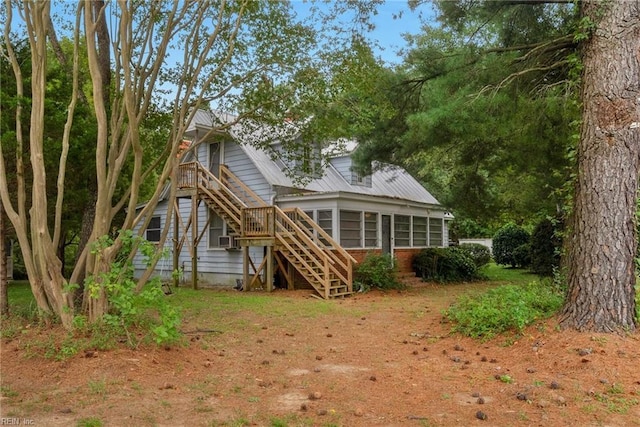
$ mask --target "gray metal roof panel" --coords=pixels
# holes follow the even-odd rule
[[[404,169],[396,166],[387,166],[377,169],[372,175],[372,187],[349,184],[331,164],[327,165],[322,177],[313,180],[303,187],[294,182],[266,152],[253,146],[250,142],[257,137],[256,133],[265,133],[255,130],[248,132],[239,124],[235,124],[228,130],[232,137],[238,141],[244,151],[267,181],[274,186],[305,189],[316,192],[345,192],[402,199],[417,202],[436,205],[440,204],[423,186]],[[193,132],[197,127],[209,128],[214,117],[224,120],[228,120],[229,116],[218,117],[218,114],[204,111],[197,111],[188,129]],[[338,152],[334,153],[335,156],[343,156],[355,149],[355,141],[343,141],[339,144],[344,148]]]

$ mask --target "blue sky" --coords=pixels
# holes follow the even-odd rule
[[[378,13],[371,18],[375,26],[375,30],[367,35],[369,38],[378,42],[380,48],[374,49],[375,53],[381,57],[386,63],[396,64],[400,62],[402,58],[396,53],[401,49],[408,46],[402,34],[415,34],[420,33],[423,19],[432,19],[433,15],[433,11],[431,3],[427,3],[419,8],[421,9],[416,12],[411,11],[407,4],[407,0],[387,0],[377,8]],[[309,3],[302,0],[291,0],[294,9],[302,18],[306,18],[309,13],[308,11]]]
[[[399,49],[408,46],[402,35],[406,33],[411,34],[418,34],[421,30],[422,23],[419,12],[412,12],[407,5],[407,0],[389,0],[379,7],[378,14],[373,18],[376,28],[370,36],[378,41],[386,50],[376,52],[386,61],[392,63],[397,63],[402,60],[396,53]],[[421,7],[423,14],[427,19],[432,16],[431,5],[429,4]]]

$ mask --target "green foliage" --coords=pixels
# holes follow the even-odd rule
[[[515,262],[516,266],[522,268],[528,268],[531,264],[531,247],[530,243],[525,243],[515,248],[512,254]]]
[[[490,229],[474,220],[467,218],[460,218],[457,216],[452,222],[450,228],[450,233],[458,238],[485,238],[494,234]]]
[[[130,230],[122,230],[119,236],[122,242],[122,248],[107,272],[101,274],[98,281],[94,276],[87,278],[86,284],[92,298],[97,298],[102,288],[106,294],[109,304],[109,312],[104,315],[101,321],[106,327],[115,330],[122,330],[126,333],[129,344],[133,346],[138,345],[130,331],[133,327],[151,331],[154,341],[158,344],[164,344],[176,342],[181,337],[178,328],[180,321],[180,316],[178,310],[169,304],[162,289],[161,279],[157,277],[152,278],[138,293],[133,275],[133,263],[127,256],[131,253],[134,245],[138,245],[138,249],[144,256],[145,262],[149,263],[157,250],[154,244],[134,235]],[[102,236],[94,245],[92,251],[98,254],[102,248],[113,245],[113,239],[108,236]]]
[[[484,280],[496,283],[501,282],[500,284],[506,284],[504,283],[513,284],[524,285],[537,280],[540,278],[534,274],[527,272],[526,270],[514,269],[498,265],[493,261],[480,270]]]
[[[563,302],[563,295],[552,287],[538,282],[533,282],[527,285],[506,285],[492,289],[481,295],[472,297],[464,297],[454,304],[445,314],[449,319],[455,323],[453,330],[473,338],[490,339],[498,334],[509,331],[521,333],[525,327],[537,321],[551,316],[560,308]]]
[[[476,243],[465,243],[458,246],[462,250],[471,258],[478,269],[488,264],[491,260],[491,253],[488,247],[484,245]]]
[[[457,247],[449,247],[447,248],[426,248],[419,252],[413,259],[412,264],[414,272],[424,280],[432,280],[444,282],[454,282],[474,280],[478,277],[476,264],[466,251]]]
[[[360,291],[367,291],[373,288],[384,289],[400,289],[404,288],[404,284],[399,281],[397,277],[397,261],[389,254],[384,254],[368,253],[363,261],[357,265],[354,276],[355,287]]]
[[[577,7],[568,4],[550,8],[519,2],[467,2],[437,1],[435,7],[439,26],[425,26],[422,33],[411,37],[412,47],[406,54],[402,66],[397,68],[395,77],[388,78],[379,93],[389,93],[388,102],[396,111],[379,118],[371,131],[359,136],[363,142],[358,149],[358,161],[363,165],[375,160],[404,166],[422,180],[439,201],[455,210],[457,218],[472,218],[482,227],[492,229],[508,221],[519,221],[554,212],[564,201],[565,194],[557,191],[567,182],[570,161],[565,154],[576,142],[570,138],[575,129],[569,125],[581,115],[576,101],[578,92],[570,80],[571,66],[566,57],[576,51],[572,36],[578,16]],[[454,226],[454,235],[486,237],[478,229]]]
[[[514,253],[521,245],[529,243],[530,237],[528,233],[522,228],[512,223],[508,223],[499,229],[493,237],[493,258],[497,264],[510,265],[515,268],[520,265]],[[520,261],[523,261],[523,253],[524,249],[520,249]]]
[[[76,423],[77,427],[103,427],[103,422],[98,418],[93,417],[89,418],[85,418],[81,419]]]
[[[560,254],[562,243],[560,235],[561,224],[558,222],[553,222],[548,219],[544,219],[537,224],[531,236],[531,268],[533,272],[541,276],[552,276],[554,271],[558,268],[560,261]]]

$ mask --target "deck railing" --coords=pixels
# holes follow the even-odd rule
[[[242,208],[242,237],[275,237],[275,207],[271,206],[265,206],[267,207],[249,208]]]

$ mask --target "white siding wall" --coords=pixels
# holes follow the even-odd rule
[[[347,182],[351,183],[351,177],[352,173],[351,171],[352,161],[350,157],[346,156],[342,157],[338,157],[330,159],[330,162],[333,166]]]
[[[254,164],[250,160],[240,146],[232,142],[225,143],[223,162],[231,171],[235,175],[264,200],[267,204],[271,204],[272,191],[271,187],[264,177],[260,173]]]

